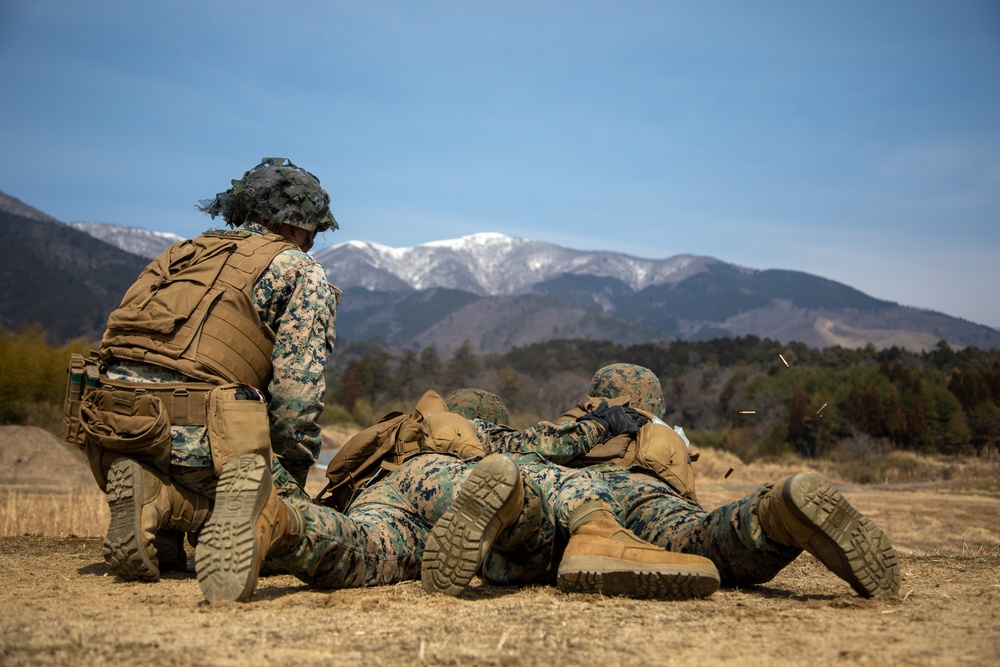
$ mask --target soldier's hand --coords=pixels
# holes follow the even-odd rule
[[[602,401],[599,405],[590,412],[582,416],[577,420],[593,420],[602,426],[606,440],[622,434],[635,435],[648,420],[633,409],[625,406],[609,406],[606,401]]]

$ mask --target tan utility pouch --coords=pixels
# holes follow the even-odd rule
[[[82,399],[80,414],[81,429],[84,433],[86,451],[94,476],[103,491],[106,487],[106,474],[116,457],[125,456],[151,465],[168,475],[171,443],[170,421],[159,398],[153,395],[136,393],[125,390],[93,389]]]
[[[229,384],[213,388],[209,393],[208,422],[208,433],[214,469],[217,475],[221,475],[222,470],[228,462],[243,454],[252,453],[260,454],[270,466],[271,459],[270,431],[267,404],[260,393],[251,386],[243,384]]]
[[[83,398],[98,385],[100,372],[97,360],[88,359],[79,354],[72,353],[67,371],[67,384],[64,405],[64,414],[62,430],[63,439],[68,443],[83,449],[85,448],[85,434],[82,427],[81,418],[81,407]]]
[[[638,444],[634,464],[655,472],[684,496],[696,503],[695,477],[688,448],[683,438],[666,424],[650,421],[641,428],[637,440]]]
[[[484,446],[478,437],[474,424],[461,415],[449,412],[440,412],[427,415],[424,419],[431,435],[426,442],[430,449],[443,453],[450,453],[466,459],[485,455]]]

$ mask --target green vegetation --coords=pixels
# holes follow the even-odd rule
[[[607,363],[632,362],[651,368],[660,377],[667,404],[666,421],[698,434],[698,442],[734,452],[745,461],[762,458],[776,459],[792,454],[806,458],[851,459],[895,452],[990,455],[1000,438],[1000,351],[968,348],[956,352],[943,342],[930,352],[918,355],[894,347],[886,350],[829,348],[821,350],[749,336],[622,347],[605,341],[561,340],[518,348],[503,355],[474,355],[468,342],[443,362],[434,349],[397,354],[375,341],[340,349],[328,376],[329,417],[341,422],[351,416],[362,425],[392,409],[409,410],[424,389],[432,387],[443,393],[471,385],[501,394],[511,412],[513,425],[524,426],[541,419],[554,419],[586,393],[593,372]]]
[[[409,411],[426,388],[434,388],[443,395],[460,387],[478,387],[499,393],[508,405],[514,426],[522,427],[542,419],[554,420],[586,393],[594,371],[611,362],[632,362],[648,367],[659,375],[667,403],[665,422],[682,425],[697,443],[733,452],[745,461],[795,456],[859,462],[900,452],[992,456],[1000,439],[1000,350],[953,349],[942,341],[933,351],[917,355],[893,347],[887,350],[830,348],[821,350],[749,336],[622,347],[605,341],[561,340],[518,348],[502,355],[475,355],[467,342],[445,360],[433,349],[394,351],[377,340],[339,347],[328,371],[327,405],[323,422],[367,426],[391,410]],[[15,335],[0,332],[0,365],[5,379],[0,388],[0,424],[36,425],[59,434],[69,353],[86,353],[88,346],[80,341],[57,348],[48,344],[43,331],[34,329]]]
[[[2,374],[0,385],[0,425],[24,425],[41,427],[58,435],[61,431],[67,379],[66,375],[71,353],[87,354],[88,348],[86,343],[74,342],[55,349],[46,342],[46,335],[40,328],[34,327],[13,336],[0,331],[0,367]]]

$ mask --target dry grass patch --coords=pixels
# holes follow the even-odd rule
[[[91,537],[102,536],[106,533],[110,517],[105,495],[95,486],[90,490],[48,491],[36,491],[0,487],[0,536],[14,536],[32,534]]]

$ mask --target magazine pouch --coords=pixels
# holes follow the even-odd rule
[[[267,465],[271,465],[271,450],[268,408],[262,394],[249,384],[227,384],[212,389],[209,394],[208,419],[208,432],[214,469],[217,475],[221,475],[223,469],[228,462],[243,454],[256,453],[263,457]]]

